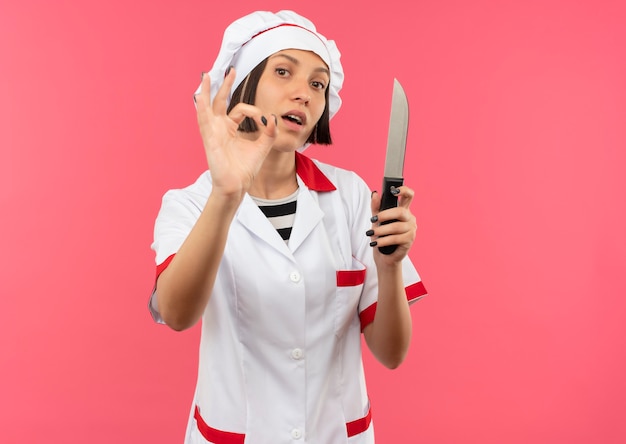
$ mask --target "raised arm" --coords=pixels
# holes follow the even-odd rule
[[[371,235],[374,251],[374,259],[377,267],[378,283],[378,299],[374,321],[365,327],[363,332],[367,345],[374,355],[381,363],[389,368],[396,368],[403,362],[409,347],[412,329],[412,323],[402,275],[402,261],[407,254],[415,238],[416,228],[416,220],[409,208],[414,194],[412,189],[404,186],[399,188],[398,207],[378,212],[380,205],[380,197],[379,193],[373,193],[371,202],[372,210],[372,229],[366,234]],[[380,253],[377,247],[391,245],[399,245],[392,254],[387,255]],[[398,221],[380,226],[379,223],[394,219]]]
[[[271,147],[277,132],[275,116],[263,116],[259,108],[246,104],[238,104],[226,115],[228,94],[236,76],[232,68],[211,104],[209,74],[203,75],[201,93],[196,96],[197,117],[199,128],[212,178],[212,189],[205,206],[194,226],[171,262],[159,277],[156,284],[157,305],[163,321],[174,330],[183,330],[192,326],[200,319],[210,297],[224,249],[230,225],[242,200],[252,183]],[[236,129],[246,116],[252,118],[260,129],[257,133],[241,133]]]

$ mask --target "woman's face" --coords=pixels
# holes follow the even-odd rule
[[[255,105],[261,109],[268,119],[273,114],[277,116],[279,133],[274,144],[274,148],[280,150],[294,150],[304,145],[323,113],[325,106],[325,92],[329,85],[330,77],[328,67],[318,55],[309,51],[289,49],[278,52],[269,57],[264,71],[258,83],[255,100]]]

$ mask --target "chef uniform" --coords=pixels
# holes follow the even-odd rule
[[[370,192],[365,182],[354,173],[313,160],[298,152],[296,156],[296,171],[298,184],[297,209],[289,242],[285,242],[249,195],[245,196],[230,226],[224,253],[210,298],[202,318],[198,379],[185,439],[185,444],[278,444],[282,443],[353,444],[374,444],[372,413],[366,388],[361,355],[361,331],[374,317],[378,292],[377,273],[366,232],[370,227]],[[257,12],[238,20],[226,30],[223,46],[214,69],[234,64],[240,77],[241,50],[261,35],[274,40],[272,33],[278,31],[278,47],[267,48],[259,61],[279,50],[289,48],[320,51],[331,72],[330,110],[333,115],[340,105],[337,93],[341,85],[339,54],[334,45],[316,33],[312,23],[290,11],[276,13]],[[211,191],[211,174],[208,170],[187,188],[167,191],[156,221],[153,248],[156,253],[157,275],[165,269],[182,244],[200,215]],[[407,255],[403,262],[403,274],[408,302],[413,302],[427,293]],[[155,303],[158,296],[154,291],[149,305],[156,322],[162,322]],[[229,31],[245,35],[234,45]],[[257,63],[247,63],[250,71]]]

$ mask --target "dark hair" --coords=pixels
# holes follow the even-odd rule
[[[268,59],[266,58],[255,67],[244,79],[237,87],[233,93],[227,111],[230,112],[235,105],[241,102],[254,105],[258,83],[265,69]],[[328,145],[332,144],[329,122],[329,86],[325,91],[325,107],[321,116],[306,142],[323,145]],[[257,131],[256,123],[247,116],[239,126],[239,130],[243,132],[253,132]]]

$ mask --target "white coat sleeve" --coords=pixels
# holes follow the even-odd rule
[[[373,321],[378,297],[378,280],[376,268],[373,258],[373,249],[369,244],[371,240],[365,233],[371,226],[371,191],[364,181],[355,174],[351,201],[345,202],[351,205],[349,219],[352,227],[351,238],[353,256],[366,267],[366,272],[363,290],[359,304],[359,314],[361,321],[361,329]],[[427,294],[420,277],[408,254],[402,262],[404,284],[408,302],[413,303]]]
[[[156,279],[167,266],[187,237],[199,217],[208,196],[208,191],[203,192],[200,180],[202,176],[196,183],[187,188],[168,191],[163,197],[161,207],[155,222],[154,231],[154,239],[151,247],[155,252],[156,272],[155,283],[148,304],[149,310],[155,322],[164,323],[157,309]]]

